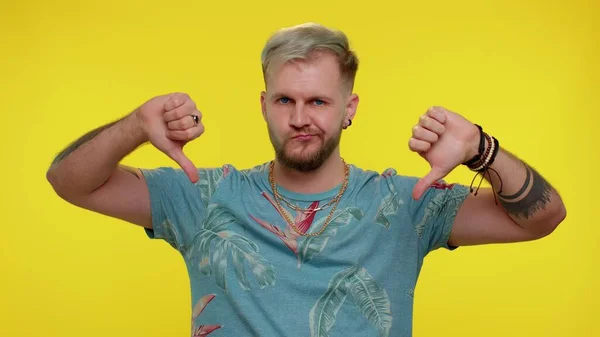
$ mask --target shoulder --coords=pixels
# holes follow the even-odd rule
[[[264,163],[248,168],[240,168],[232,164],[225,164],[220,167],[199,169],[199,180],[197,183],[201,188],[208,187],[213,193],[222,187],[226,187],[227,191],[231,193],[237,193],[244,187],[264,183],[265,180],[268,173],[268,163]]]
[[[413,188],[421,178],[414,175],[399,174],[396,168],[392,167],[388,167],[380,171],[364,169],[353,165],[353,170],[355,173],[355,180],[358,185],[369,185],[382,191],[398,194],[411,199]],[[433,195],[442,194],[452,195],[454,194],[463,196],[468,193],[469,188],[461,184],[447,181],[443,179],[437,181],[428,188],[424,196],[429,197]],[[419,202],[415,200],[413,202]]]
[[[363,184],[377,186],[381,186],[385,188],[396,188],[400,186],[410,186],[416,184],[418,178],[414,176],[404,175],[399,174],[395,168],[389,167],[379,171],[361,168],[353,165],[352,170],[356,183],[359,185]]]

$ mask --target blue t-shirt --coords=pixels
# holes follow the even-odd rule
[[[411,193],[418,178],[398,175],[394,169],[389,169],[380,174],[350,165],[348,185],[326,229],[319,236],[298,236],[276,207],[268,177],[269,162],[249,169],[237,169],[229,164],[219,168],[198,168],[200,180],[193,185],[182,170],[165,167],[143,171],[150,192],[153,228],[145,230],[150,238],[163,239],[180,252],[186,264],[191,284],[192,308],[192,336],[228,337],[257,336],[349,337],[392,336],[397,337],[412,336],[412,319],[414,290],[424,257],[431,251],[440,248],[455,249],[447,244],[457,210],[469,193],[468,187],[456,184],[448,185],[441,181],[429,188],[420,200],[412,200]],[[319,232],[333,205],[308,216],[281,203],[298,229],[311,233]],[[299,195],[278,186],[278,192],[288,200],[305,208],[327,204],[339,190],[340,186],[321,194]]]

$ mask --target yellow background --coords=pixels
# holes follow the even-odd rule
[[[185,149],[197,166],[212,166],[230,163],[243,168],[271,159],[272,150],[260,112],[259,93],[263,87],[259,59],[262,45],[274,29],[307,21],[319,22],[346,31],[361,59],[356,88],[361,98],[355,124],[343,135],[342,154],[349,162],[378,171],[393,165],[403,174],[424,175],[429,166],[406,148],[412,125],[430,105],[442,105],[480,124],[506,147],[533,165],[560,190],[568,208],[567,219],[554,234],[542,240],[523,244],[464,247],[452,253],[440,250],[428,257],[416,290],[414,336],[600,336],[598,312],[600,280],[597,264],[600,227],[592,212],[597,209],[598,115],[600,88],[598,3],[594,1],[441,1],[323,1],[186,1],[4,1],[0,8],[0,43],[2,182],[0,253],[0,336],[189,336],[189,287],[185,267],[179,255],[164,242],[150,241],[139,227],[73,207],[57,197],[45,179],[45,171],[56,152],[87,131],[124,115],[152,96],[175,91],[189,92],[204,114],[206,133]],[[125,160],[139,166],[175,165],[167,157],[147,145]],[[469,184],[473,175],[461,167],[448,179]]]

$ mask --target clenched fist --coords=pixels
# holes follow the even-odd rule
[[[456,167],[470,159],[477,154],[480,137],[479,130],[475,125],[460,115],[441,107],[433,107],[420,117],[418,124],[413,127],[412,136],[409,141],[409,148],[423,157],[429,164],[431,169],[428,174],[417,182],[413,191],[413,198],[418,199],[422,196],[426,189],[437,181],[443,178]]]
[[[143,130],[151,144],[175,161],[184,171],[193,183],[198,182],[198,176],[196,167],[187,157],[183,151],[183,147],[190,141],[199,137],[204,131],[204,127],[201,122],[202,114],[197,108],[195,103],[187,94],[181,93],[174,93],[166,95],[160,96],[152,98],[141,106],[134,112],[137,118],[140,122]]]

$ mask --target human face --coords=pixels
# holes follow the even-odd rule
[[[342,82],[336,58],[332,55],[324,53],[315,59],[286,64],[267,76],[267,91],[261,94],[262,111],[268,127],[270,139],[274,148],[277,159],[282,165],[301,172],[308,172],[319,168],[334,153],[339,153],[339,144],[343,125],[354,116],[359,98],[354,94],[350,95]]]

